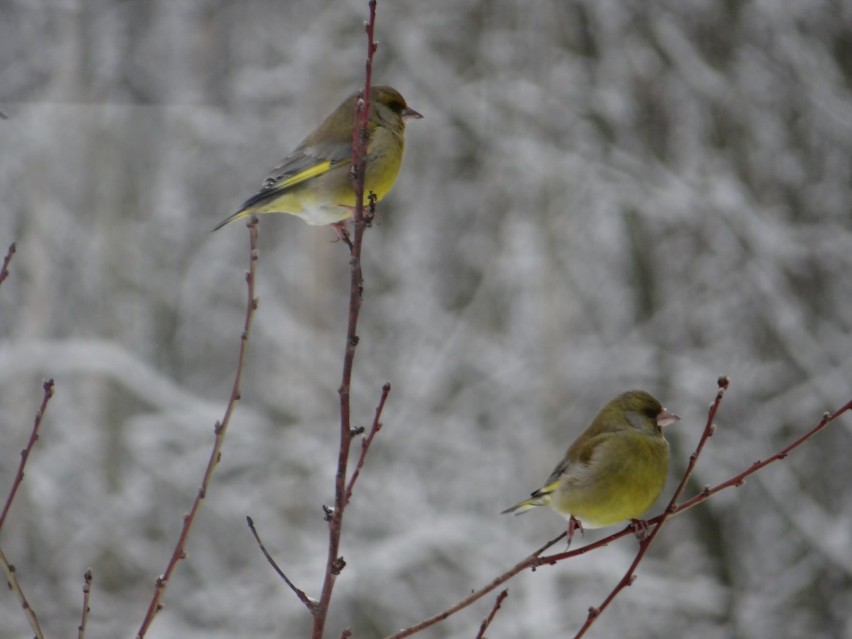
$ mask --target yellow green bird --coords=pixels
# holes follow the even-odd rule
[[[271,172],[258,192],[243,203],[239,210],[216,226],[214,231],[231,222],[253,214],[270,213],[285,213],[299,217],[311,225],[333,225],[340,239],[349,239],[344,221],[352,216],[357,201],[350,173],[354,119],[359,92],[348,97]],[[408,105],[402,95],[391,86],[376,86],[371,88],[368,121],[367,162],[364,195],[373,193],[378,202],[392,189],[399,172],[404,150],[405,122],[424,117]]]
[[[669,446],[663,434],[663,428],[677,421],[679,417],[666,410],[656,398],[641,390],[633,390],[618,395],[604,406],[589,426],[568,449],[543,486],[528,498],[502,512],[520,514],[534,507],[546,505],[569,520],[569,541],[574,528],[597,528],[636,518],[650,507],[662,491],[668,472]]]

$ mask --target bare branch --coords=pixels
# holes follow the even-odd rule
[[[503,601],[508,597],[508,589],[504,589],[498,595],[490,613],[483,621],[480,626],[479,632],[477,634],[475,639],[485,639],[485,633],[499,610]]]
[[[315,616],[311,639],[322,639],[335,579],[345,565],[343,558],[338,555],[345,507],[347,500],[347,467],[352,437],[350,413],[350,388],[356,348],[358,343],[357,326],[363,294],[363,280],[360,260],[363,237],[366,226],[364,215],[364,188],[372,62],[377,45],[374,40],[374,30],[376,14],[376,0],[369,0],[370,15],[366,27],[368,50],[363,94],[357,103],[353,129],[352,174],[356,197],[356,205],[353,217],[353,233],[350,266],[350,301],[346,343],[341,384],[339,390],[340,412],[340,438],[337,469],[335,477],[335,502],[329,518],[329,540],[325,574],[319,603],[313,610]]]
[[[25,447],[21,452],[21,458],[16,476],[8,494],[0,516],[0,529],[2,529],[5,520],[19,487],[23,480],[25,475],[24,471],[31,452],[35,444],[39,438],[39,430],[48,404],[54,393],[55,385],[52,377],[43,383],[43,395],[41,403],[35,417],[30,437]]]
[[[201,484],[190,510],[184,517],[183,526],[165,572],[156,579],[154,592],[147,611],[137,635],[137,639],[144,637],[154,618],[162,607],[161,601],[171,575],[180,560],[186,557],[185,547],[192,526],[202,501],[205,497],[214,471],[220,461],[222,448],[228,425],[235,409],[236,403],[240,398],[240,386],[253,317],[258,305],[258,299],[254,296],[256,264],[259,256],[257,249],[258,219],[253,215],[247,225],[249,232],[250,252],[249,269],[245,277],[247,285],[247,299],[245,316],[235,376],[230,397],[223,419],[214,426],[214,443]]]
[[[32,630],[36,639],[44,639],[43,633],[40,627],[37,615],[30,605],[21,588],[16,577],[15,567],[9,563],[0,547],[0,563],[4,569],[8,586],[15,594],[20,602]]]
[[[560,535],[549,541],[506,572],[492,580],[489,584],[475,591],[448,609],[436,615],[387,637],[386,639],[401,639],[415,634],[446,619],[465,608],[500,586],[519,573],[529,568],[534,568],[542,564],[541,554],[567,536],[564,531]]]
[[[84,639],[88,616],[90,611],[89,602],[93,573],[91,568],[86,570],[84,575],[83,596],[83,604],[81,622],[78,628],[78,639]]]
[[[346,490],[344,504],[348,505],[355,485],[365,462],[366,457],[375,435],[382,429],[381,416],[385,404],[391,389],[390,383],[386,383],[383,387],[379,403],[376,409],[371,427],[367,437],[363,438],[361,452],[354,471]]]
[[[309,597],[305,592],[297,587],[286,575],[280,568],[267,550],[260,537],[256,529],[252,518],[248,515],[246,519],[249,527],[260,549],[264,556],[276,572],[285,582],[312,614],[318,603]]]
[[[715,494],[730,487],[739,487],[744,484],[746,478],[772,463],[785,459],[792,451],[808,441],[820,431],[847,412],[852,411],[852,399],[832,413],[826,412],[814,426],[801,436],[765,460],[755,462],[747,469],[725,481],[713,487],[706,487],[696,495],[685,502],[675,506],[677,514],[693,507],[705,501]]]

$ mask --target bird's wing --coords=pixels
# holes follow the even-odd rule
[[[281,164],[272,170],[264,182],[263,189],[283,190],[325,173],[331,169],[351,162],[352,149],[350,144],[333,144],[329,143],[307,146],[300,146],[284,159]]]
[[[595,454],[603,437],[599,435],[580,442],[575,442],[566,454],[566,457],[559,462],[550,475],[542,488],[532,493],[533,497],[549,494],[555,490],[562,481],[566,481],[572,485],[582,485],[591,480],[594,467],[597,465]]]

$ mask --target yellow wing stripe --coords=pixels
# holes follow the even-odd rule
[[[285,189],[325,173],[330,169],[332,165],[331,161],[325,161],[319,163],[289,177],[273,185],[272,188],[277,189]]]

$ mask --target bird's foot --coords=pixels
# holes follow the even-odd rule
[[[567,540],[567,547],[570,547],[575,531],[579,531],[582,536],[584,533],[584,529],[581,521],[577,519],[572,515],[569,520],[566,532]]]
[[[646,520],[638,519],[631,519],[630,524],[634,535],[640,542],[646,540],[650,533],[650,526]]]
[[[338,240],[344,242],[348,247],[351,253],[353,246],[347,226],[345,221],[342,221],[331,224],[332,229],[334,230]]]

